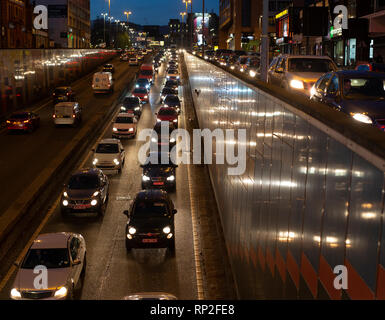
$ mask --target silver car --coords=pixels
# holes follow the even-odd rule
[[[331,71],[337,71],[337,66],[331,58],[327,56],[299,55],[290,55],[285,54],[275,57],[270,65],[268,72],[268,82],[292,92],[301,93],[310,97],[310,91],[316,81],[324,74]]]

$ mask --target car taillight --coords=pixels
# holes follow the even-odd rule
[[[28,123],[30,121],[28,120],[24,120],[23,123]]]
[[[74,114],[71,116],[74,118],[77,116]]]
[[[57,115],[53,114],[53,118],[56,118],[56,116]]]

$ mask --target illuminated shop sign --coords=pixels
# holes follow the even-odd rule
[[[288,12],[289,14],[288,9],[285,10],[276,15],[275,18],[278,19],[288,14]]]

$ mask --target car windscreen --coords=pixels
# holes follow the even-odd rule
[[[18,114],[13,114],[9,117],[12,119],[24,119],[28,118],[28,113],[16,113]]]
[[[98,187],[99,185],[99,180],[97,175],[85,174],[76,174],[71,177],[67,187],[70,189],[74,189],[78,190],[83,189],[87,190],[90,189],[94,189]]]
[[[141,70],[140,73],[142,75],[144,75],[148,76],[153,75],[153,71],[151,70]]]
[[[69,256],[67,248],[52,248],[48,249],[30,249],[27,254],[20,268],[27,269],[34,269],[38,265],[44,265],[47,269],[60,268],[65,268],[70,267],[70,263]]]
[[[131,124],[134,123],[133,118],[134,117],[126,117],[120,116],[116,118],[115,123],[127,123]]]
[[[175,69],[170,69],[168,72],[168,74],[176,74],[179,72]]]
[[[123,101],[123,105],[126,107],[131,106],[135,106],[139,104],[138,98],[135,98],[131,97],[129,98],[125,98]]]
[[[65,89],[55,89],[54,91],[55,95],[65,95],[67,92],[67,90]]]
[[[372,77],[374,78],[364,77],[357,78],[349,77],[345,77],[343,81],[343,93],[346,98],[354,100],[367,100],[365,99],[374,100],[381,100],[385,99],[385,76],[383,77]]]
[[[326,59],[319,59],[299,58],[293,58],[289,60],[288,70],[291,72],[307,72],[322,73],[326,73],[333,70],[333,67],[331,61]]]
[[[170,95],[165,98],[165,103],[179,103],[180,101],[178,97],[174,95]]]
[[[178,86],[178,83],[174,80],[169,80],[165,83],[165,87],[173,87]]]
[[[162,201],[138,200],[135,204],[132,217],[134,219],[145,219],[161,217],[167,217],[168,215],[167,205],[166,202]]]
[[[149,83],[147,79],[141,78],[142,79],[138,79],[137,82],[139,84],[146,84],[147,85]]]
[[[119,152],[119,148],[117,143],[99,143],[96,149],[96,153],[117,153]]]
[[[177,93],[177,91],[173,89],[169,88],[165,88],[162,90],[162,94],[167,94],[176,95]]]
[[[244,58],[240,58],[239,61],[240,64],[245,64],[246,63],[248,58],[246,57]]]
[[[147,93],[147,90],[142,88],[136,88],[134,91],[134,93],[145,94]]]
[[[173,108],[162,108],[158,111],[158,115],[170,115],[175,116],[177,115],[177,111]]]

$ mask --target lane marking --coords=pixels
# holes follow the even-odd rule
[[[196,200],[193,193],[192,186],[192,177],[190,168],[190,164],[187,164],[188,182],[189,193],[190,199],[190,203],[192,223],[193,243],[194,255],[196,275],[197,286],[198,300],[204,300],[203,278],[200,258],[199,251],[199,246],[197,226],[198,225],[196,212],[197,212],[193,199]],[[187,115],[186,111],[185,104],[186,99],[183,99],[183,107],[184,115],[183,119],[184,123],[184,127],[187,131],[186,121],[186,117]],[[182,90],[183,96],[184,94],[184,90]]]

